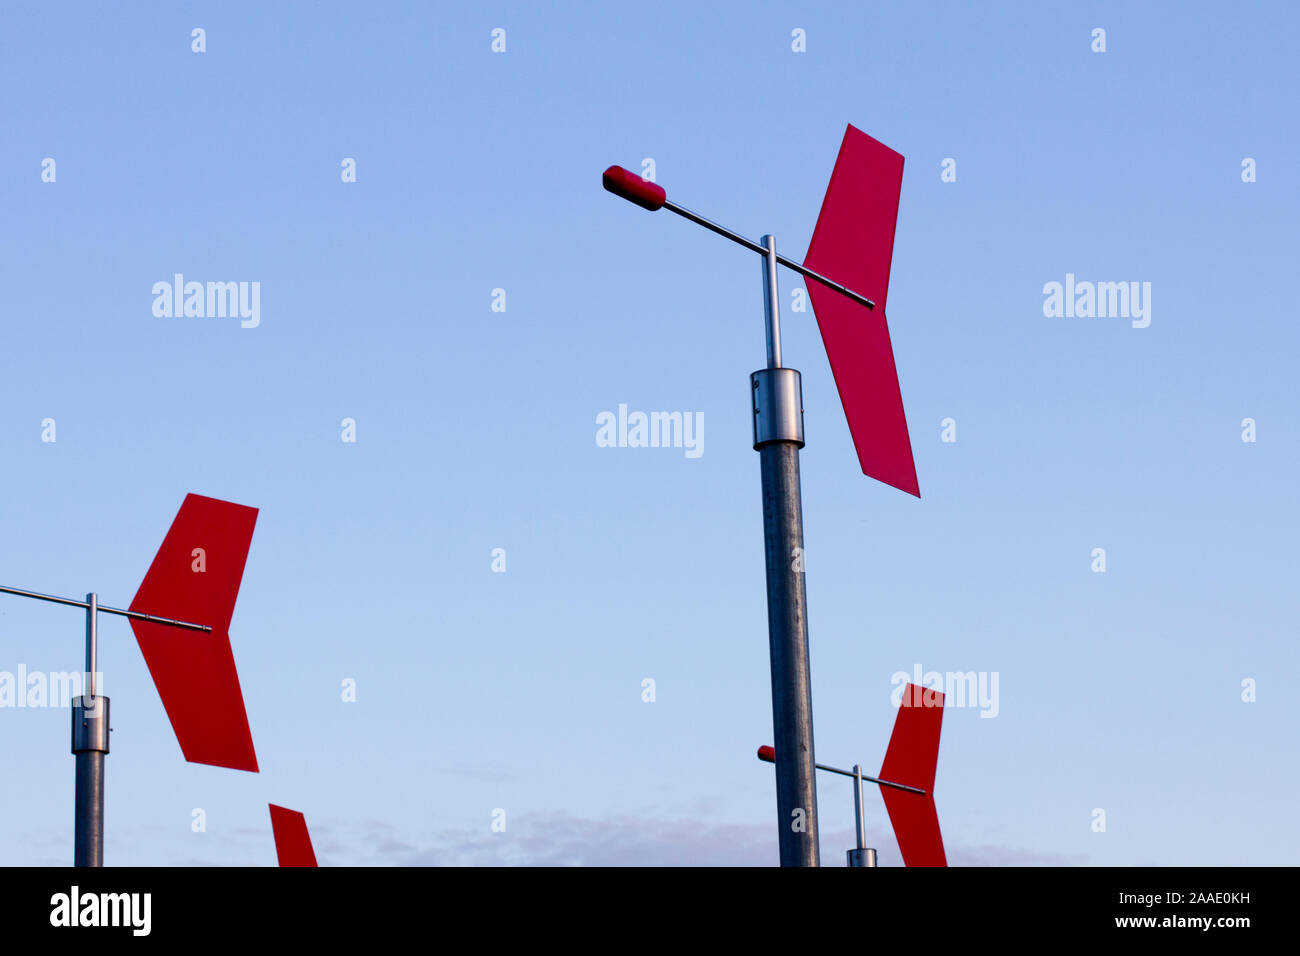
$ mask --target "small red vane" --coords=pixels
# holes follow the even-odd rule
[[[304,815],[299,812],[269,803],[271,819],[279,867],[318,867]]]
[[[880,774],[880,778],[926,790],[923,795],[886,787],[880,788],[906,867],[947,866],[933,793],[944,705],[944,693],[910,683],[906,686]]]
[[[904,157],[851,125],[846,130],[804,265],[875,301],[873,311],[812,280],[807,287],[863,473],[915,496],[920,494],[885,312],[904,162]]]
[[[194,632],[132,619],[131,625],[186,761],[255,772],[258,766],[228,632],[257,516],[257,509],[190,493],[186,497],[132,603],[130,610],[211,626],[212,633]]]

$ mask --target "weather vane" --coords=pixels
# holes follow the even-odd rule
[[[754,447],[760,454],[772,692],[780,863],[784,866],[819,864],[814,750],[804,569],[804,546],[798,450],[805,445],[800,373],[782,363],[777,266],[786,266],[810,280],[808,288],[863,473],[918,497],[919,490],[885,314],[885,307],[902,177],[903,157],[851,125],[847,128],[804,264],[778,254],[772,234],[757,242],[668,200],[665,188],[616,165],[603,173],[603,188],[651,211],[666,209],[761,255],[767,365],[750,375]]]

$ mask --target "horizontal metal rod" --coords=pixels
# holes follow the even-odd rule
[[[98,604],[97,611],[114,614],[132,619],[184,629],[205,632],[212,632],[212,626],[193,623],[126,609],[115,608]],[[91,605],[86,601],[81,601],[4,586],[0,586],[0,592],[85,609]]]
[[[88,602],[48,595],[0,585],[0,592],[12,594],[18,596],[33,598],[46,601],[85,609],[89,606]]]
[[[808,269],[801,264],[778,254],[776,258],[779,263],[863,305],[869,309],[874,310],[875,305],[874,301],[812,270]]]
[[[924,795],[926,791],[920,788],[863,775],[860,779],[879,785]],[[834,773],[856,779],[857,775],[854,772],[815,763],[816,769]]]
[[[764,246],[707,219],[670,201],[665,200],[663,207],[679,215],[735,242],[761,255],[766,255],[767,251]]]
[[[137,620],[189,630],[209,633],[214,629],[209,625],[205,625],[124,609],[118,609],[101,605],[98,610]]]
[[[662,207],[735,242],[756,253],[764,256],[768,254],[766,247],[666,199]],[[822,275],[787,257],[777,254],[776,259],[778,263],[799,273],[871,309],[875,307],[874,301]]]

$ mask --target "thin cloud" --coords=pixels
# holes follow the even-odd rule
[[[333,821],[312,832],[322,865],[475,866],[623,866],[690,867],[773,866],[778,862],[771,825],[710,823],[698,820],[624,816],[601,819],[585,818],[562,812],[546,812],[509,817],[506,832],[447,830],[404,841],[392,828],[373,820],[351,827]],[[949,863],[956,866],[1066,866],[1087,864],[1086,857],[1043,852],[1004,844],[948,846]],[[845,866],[844,851],[855,844],[853,831],[823,831],[821,838],[824,866]],[[879,848],[884,865],[898,865],[897,852],[891,833],[872,828],[868,833],[868,844]]]

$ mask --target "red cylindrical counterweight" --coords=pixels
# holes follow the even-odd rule
[[[757,755],[760,760],[768,762],[775,762],[775,751],[773,747],[765,745],[758,748]]]
[[[602,182],[605,189],[650,211],[655,211],[663,207],[666,200],[666,192],[663,188],[620,166],[613,165],[603,172]]]

